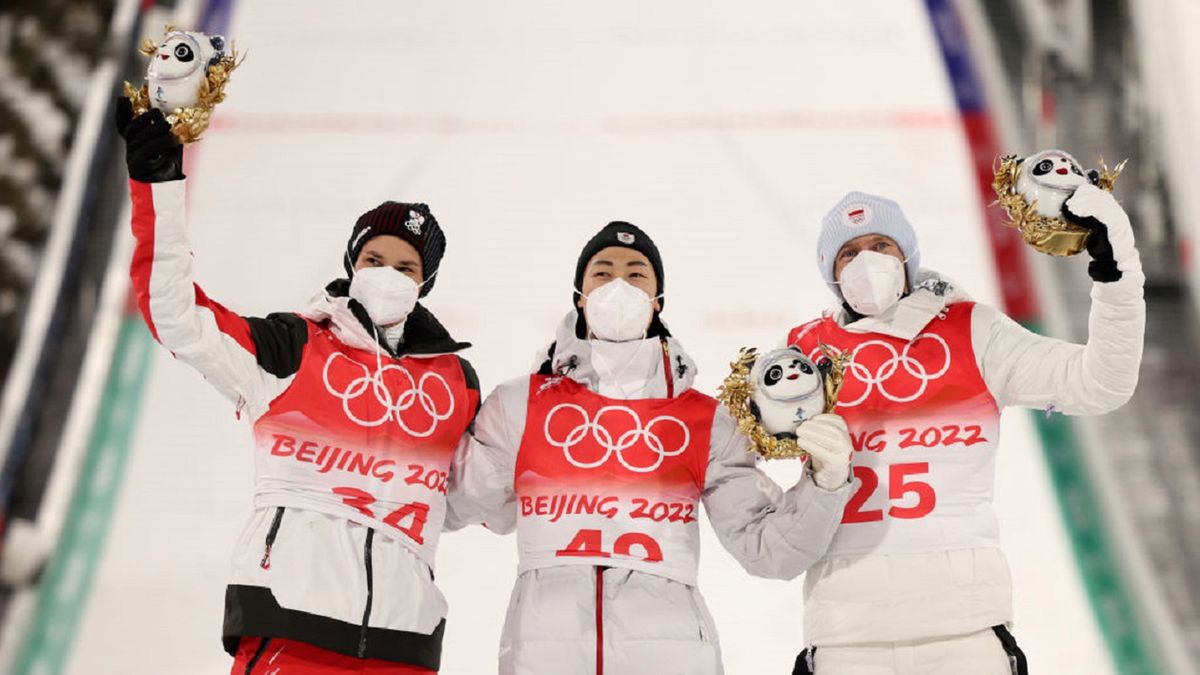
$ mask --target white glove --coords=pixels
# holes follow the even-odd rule
[[[816,484],[825,490],[834,491],[846,485],[849,481],[852,444],[846,423],[838,414],[827,413],[817,415],[796,427],[797,444],[809,454],[809,472]]]
[[[1094,230],[1088,246],[1089,254],[1102,263],[1102,258],[1110,255],[1117,268],[1124,272],[1141,269],[1129,217],[1111,193],[1091,184],[1084,184],[1077,188],[1063,204],[1063,213],[1067,219]],[[1103,251],[1105,237],[1111,252]]]

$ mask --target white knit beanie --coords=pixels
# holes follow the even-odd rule
[[[910,288],[916,278],[919,267],[919,249],[915,232],[896,202],[877,196],[855,191],[847,194],[824,216],[817,244],[817,256],[818,266],[823,278],[838,298],[842,300],[842,294],[834,279],[835,258],[845,243],[860,236],[871,234],[886,235],[895,241],[906,258],[905,267]]]

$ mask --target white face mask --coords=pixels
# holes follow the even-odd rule
[[[623,280],[618,278],[595,289],[585,296],[587,300],[583,311],[590,331],[598,339],[618,342],[639,339],[645,337],[653,311],[652,298],[643,291]]]
[[[902,297],[906,283],[906,274],[903,262],[893,256],[873,251],[864,251],[857,254],[852,261],[843,268],[838,282],[844,299],[852,309],[865,316],[877,316],[887,311]]]
[[[378,267],[366,267],[355,272],[350,283],[349,296],[363,305],[369,316],[375,324],[381,327],[390,326],[406,319],[414,308],[420,292],[421,287],[408,276],[392,267],[382,266]]]

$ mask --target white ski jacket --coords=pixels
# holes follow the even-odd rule
[[[248,419],[255,439],[255,507],[237,543],[227,590],[223,637],[227,652],[234,654],[242,635],[299,640],[346,655],[387,660],[438,670],[447,603],[432,579],[433,559],[445,512],[445,486],[452,457],[479,405],[478,383],[469,364],[453,353],[469,345],[453,341],[432,315],[420,305],[408,317],[396,352],[373,337],[365,310],[346,297],[346,280],[332,283],[304,312],[244,318],[212,300],[194,283],[185,219],[185,180],[148,184],[130,180],[133,231],[136,241],[131,271],[137,304],[155,338],[179,359],[194,367]]]
[[[848,422],[859,446],[854,454],[855,493],[828,555],[811,568],[805,580],[804,636],[808,644],[818,646],[898,642],[968,634],[1013,621],[1010,571],[999,543],[991,497],[994,457],[980,457],[972,472],[953,474],[936,484],[937,463],[990,446],[967,446],[974,435],[995,443],[1000,410],[1011,405],[1075,415],[1099,415],[1122,406],[1135,390],[1141,358],[1145,318],[1142,269],[1124,214],[1116,214],[1111,203],[1108,214],[1109,233],[1123,277],[1115,282],[1093,284],[1087,344],[1074,344],[1032,333],[993,307],[972,303],[951,281],[923,270],[914,291],[885,316],[849,322],[843,309],[792,330],[788,342],[807,349],[819,341],[860,345],[868,339],[874,356],[864,348],[861,368],[847,370],[847,383],[839,400],[868,400],[883,393],[891,400],[876,399],[874,417]],[[976,380],[982,383],[986,409],[966,406],[953,410],[953,401],[934,405],[961,417],[951,420],[920,416],[906,429],[887,429],[890,419],[905,419],[907,408],[922,404],[927,386],[932,393],[954,354],[954,341],[934,334],[962,308],[966,309],[967,348]],[[913,479],[928,480],[931,511],[974,509],[965,516],[932,521],[932,526],[915,525],[913,503],[922,504]],[[888,484],[887,468],[916,459],[924,464]],[[872,493],[862,479],[880,481]],[[937,441],[939,456],[922,441]],[[872,364],[871,358],[885,358],[884,364]],[[922,349],[937,356],[921,357]]]
[[[719,540],[747,571],[758,576],[789,579],[802,573],[823,554],[843,509],[848,488],[825,492],[807,476],[785,492],[757,468],[748,443],[725,410],[690,388],[697,369],[677,340],[653,338],[631,343],[593,342],[577,338],[574,311],[562,323],[540,375],[521,377],[500,385],[485,401],[475,422],[472,440],[453,464],[447,530],[480,522],[499,534],[517,530],[522,564],[510,603],[500,649],[500,673],[517,675],[580,673],[686,675],[722,673],[716,628],[694,583],[699,532],[689,503],[662,504],[658,518],[622,521],[628,502],[658,508],[653,491],[662,468],[613,497],[600,498],[600,509],[611,506],[609,518],[583,515],[572,521],[588,491],[602,490],[586,477],[574,483],[552,479],[550,489],[572,494],[570,501],[545,504],[520,494],[522,482],[552,476],[537,466],[537,451],[561,464],[562,452],[572,453],[570,462],[585,472],[603,462],[621,462],[634,471],[649,471],[651,456],[633,446],[641,421],[632,432],[618,425],[660,413],[659,421],[675,413],[669,402],[691,397],[712,402],[703,421],[692,425],[690,438],[708,437],[708,444],[699,450],[703,480],[693,499],[702,501]],[[604,456],[590,455],[584,446],[587,423],[571,432],[553,427],[550,417],[535,418],[543,396],[555,396],[563,415],[584,414],[589,400],[604,397],[593,424],[608,414],[610,427],[593,432],[612,446]],[[658,435],[657,448],[665,457],[688,444],[670,436],[672,421],[649,422],[644,429]],[[560,543],[559,557],[539,557],[539,544],[545,537]],[[642,543],[622,552],[621,539],[637,536]],[[638,419],[637,405],[659,406]],[[577,528],[597,521],[596,530]]]

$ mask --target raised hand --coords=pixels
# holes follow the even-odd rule
[[[141,115],[134,117],[131,103],[127,97],[119,97],[116,102],[115,121],[118,132],[126,142],[126,161],[130,178],[141,182],[152,183],[179,180],[185,177],[182,171],[182,145],[171,132],[170,126],[160,110],[153,108]]]
[[[1130,219],[1111,193],[1093,185],[1086,184],[1079,187],[1063,204],[1063,215],[1068,221],[1092,230],[1087,242],[1087,250],[1093,259],[1089,266],[1089,274],[1095,282],[1113,282],[1122,278],[1122,271],[1127,271],[1137,263],[1137,254]]]

